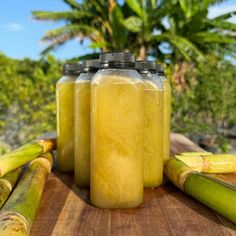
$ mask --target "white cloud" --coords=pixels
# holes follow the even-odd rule
[[[18,31],[23,31],[24,30],[24,26],[19,23],[15,22],[11,22],[7,24],[6,27],[9,31],[20,32]]]

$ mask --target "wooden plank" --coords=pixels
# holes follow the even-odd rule
[[[89,204],[89,191],[86,189],[79,189],[73,183],[73,177],[68,175],[64,175],[57,173],[53,173],[50,177],[45,187],[45,190],[38,216],[31,231],[31,235],[41,236],[54,235],[70,236],[71,235],[95,235],[102,236],[113,235],[121,236],[144,235],[146,236],[159,235],[231,235],[236,234],[236,226],[224,218],[217,215],[208,208],[190,197],[184,194],[168,181],[160,187],[155,189],[145,189],[144,202],[140,207],[133,209],[99,209],[95,208]],[[189,140],[183,136],[178,134],[171,134],[171,153],[173,154],[185,151],[197,151],[202,150]]]

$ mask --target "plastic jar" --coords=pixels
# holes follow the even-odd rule
[[[130,208],[138,206],[143,200],[143,95],[144,91],[142,79],[135,69],[135,65],[134,56],[129,53],[105,53],[100,55],[100,70],[93,76],[91,87],[91,153],[90,196],[91,202],[94,206],[102,208]]]
[[[170,157],[170,132],[171,114],[171,88],[169,79],[165,77],[164,72],[164,67],[160,64],[158,64],[157,67],[157,74],[159,78],[163,81],[164,95],[164,120],[163,127],[164,131],[163,142],[163,152],[164,164]]]
[[[98,60],[83,60],[83,66],[81,74],[77,78],[75,82],[74,107],[75,122],[74,131],[75,132],[74,137],[75,137],[74,142],[74,170],[75,182],[78,186],[83,187],[89,186],[90,180],[90,100],[91,80],[94,74],[97,72],[99,64]]]
[[[58,167],[59,171],[67,173],[69,172],[73,172],[74,168],[74,83],[76,78],[80,72],[81,65],[77,63],[66,63],[63,67],[63,77],[57,82],[56,89],[57,114],[57,153]]]
[[[144,91],[144,187],[156,187],[162,184],[163,178],[163,83],[161,79],[157,76],[156,71],[156,63],[148,61],[136,61],[136,68],[143,78],[144,86],[145,90]]]

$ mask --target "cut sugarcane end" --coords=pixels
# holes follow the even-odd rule
[[[184,153],[180,153],[179,155],[184,156],[191,156],[189,157],[194,156],[202,156],[213,155],[213,153],[209,152],[182,152]]]
[[[201,172],[204,166],[204,162],[202,158],[202,156],[189,156],[175,155],[174,157],[183,162],[188,166],[194,170],[200,172]]]
[[[27,221],[24,217],[17,213],[11,212],[7,212],[3,214],[1,214],[0,219],[0,235],[4,235],[21,236],[28,236],[29,234],[29,225]]]
[[[43,140],[40,140],[36,142],[43,148],[43,152],[41,153],[44,153],[52,151],[56,149],[56,139],[48,139]]]
[[[51,162],[47,159],[43,157],[40,157],[30,162],[29,166],[33,166],[31,165],[38,163],[36,164],[40,165],[44,166],[47,171],[48,175],[51,171]]]
[[[202,172],[207,173],[232,173],[236,172],[236,155],[234,154],[215,154],[213,155],[208,155],[203,157],[203,158],[205,165],[203,170],[202,171]]]

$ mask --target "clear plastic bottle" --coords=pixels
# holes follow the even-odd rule
[[[163,127],[164,131],[163,144],[163,150],[164,164],[170,157],[170,132],[171,114],[171,88],[169,79],[164,76],[164,67],[160,64],[158,64],[157,67],[157,74],[159,78],[163,81],[164,93],[164,120]]]
[[[98,60],[84,60],[83,63],[83,67],[82,72],[77,78],[75,82],[74,107],[75,124],[74,131],[75,132],[74,137],[75,137],[74,142],[74,165],[75,183],[81,187],[85,187],[89,186],[90,180],[90,108],[91,80],[93,76],[97,71],[99,66]]]
[[[74,168],[74,83],[76,78],[80,72],[81,65],[77,63],[68,63],[63,66],[63,77],[57,82],[56,89],[57,114],[57,145],[58,167],[59,171],[67,173],[73,172]]]
[[[156,71],[156,63],[148,61],[136,61],[136,68],[143,78],[144,86],[145,89],[144,94],[144,187],[156,187],[162,184],[163,178],[163,83],[161,79],[157,76]]]
[[[142,79],[135,69],[135,63],[133,55],[129,53],[105,53],[100,55],[100,70],[93,76],[91,87],[91,156],[90,195],[92,204],[97,207],[104,208],[130,208],[138,206],[143,200],[143,97],[144,89]]]

